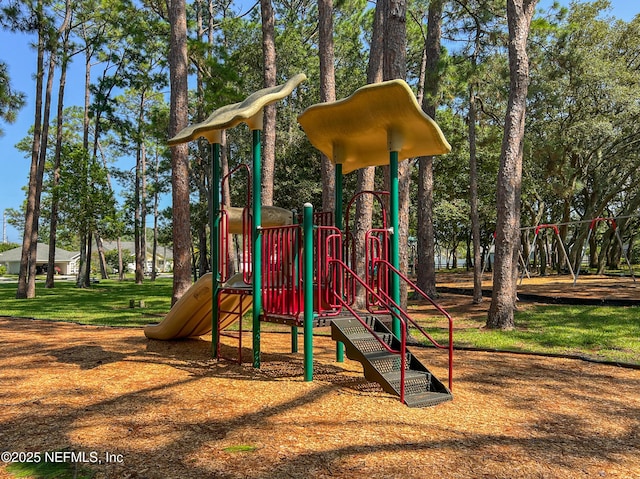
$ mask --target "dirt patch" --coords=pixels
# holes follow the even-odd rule
[[[575,286],[571,275],[559,275],[522,277],[518,283],[518,293],[524,295],[538,295],[551,298],[574,298],[608,300],[623,300],[640,301],[640,282],[629,276],[612,276],[585,274],[578,277]],[[437,274],[437,287],[446,289],[457,288],[472,291],[473,287],[473,273],[452,273],[442,272]],[[483,290],[492,290],[492,277],[490,273],[484,273],[482,284]]]
[[[32,320],[0,319],[0,451],[80,451],[97,454],[102,463],[87,464],[99,478],[420,478],[531,478],[640,477],[640,371],[570,360],[520,355],[456,352],[453,401],[429,409],[410,409],[362,378],[360,364],[348,361],[336,364],[334,344],[328,337],[314,337],[314,382],[304,382],[302,354],[291,354],[289,334],[262,333],[262,369],[209,359],[210,341],[147,341],[141,329],[103,328]],[[445,356],[431,349],[413,350],[440,378],[446,378]],[[0,477],[8,477],[4,465],[0,463]]]

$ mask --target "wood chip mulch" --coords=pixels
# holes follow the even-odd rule
[[[100,478],[484,478],[640,478],[640,371],[559,358],[460,351],[455,354],[454,401],[424,409],[410,409],[362,378],[360,365],[351,361],[336,364],[334,343],[325,336],[315,336],[314,382],[303,382],[302,354],[290,354],[290,335],[282,333],[262,333],[262,369],[210,359],[210,341],[199,340],[159,342],[147,340],[140,329],[94,327],[32,320],[0,318],[0,451],[72,451],[98,454],[102,463],[85,464]],[[413,350],[439,378],[446,380],[445,356],[431,349]],[[105,454],[121,458],[121,462],[105,462]],[[0,462],[0,477],[10,477],[4,464]]]

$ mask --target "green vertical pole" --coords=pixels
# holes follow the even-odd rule
[[[252,197],[253,201],[252,208],[253,217],[252,238],[252,282],[253,304],[252,318],[253,320],[253,368],[259,368],[261,359],[260,346],[260,316],[262,305],[261,289],[262,285],[261,263],[262,253],[260,232],[261,220],[261,129],[252,129],[253,137],[253,193]]]
[[[344,227],[343,222],[343,179],[342,164],[338,163],[335,166],[334,176],[335,174],[335,190],[334,221],[336,227],[342,231]],[[344,344],[339,341],[336,344],[336,362],[344,362]]]
[[[298,327],[296,326],[292,326],[291,329],[291,352],[293,353],[297,353],[298,351]]]
[[[313,272],[313,206],[309,203],[305,203],[303,217],[303,275],[304,313],[303,317],[304,327],[304,377],[305,381],[313,381]]]
[[[398,167],[398,151],[390,151],[390,165],[389,169],[390,181],[390,203],[391,225],[392,229],[390,249],[390,262],[395,268],[399,269],[399,190]],[[399,279],[395,273],[391,273],[391,297],[397,305],[400,301],[400,288]],[[400,323],[398,319],[394,317],[392,324],[393,334],[400,339],[401,332]]]
[[[218,311],[217,296],[219,283],[218,279],[219,259],[218,255],[219,251],[219,221],[220,199],[220,155],[221,147],[220,143],[216,142],[211,144],[211,166],[212,170],[211,174],[210,199],[210,239],[212,279],[212,356],[217,358],[218,354],[219,331],[217,326],[218,320]]]

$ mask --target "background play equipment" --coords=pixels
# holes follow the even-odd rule
[[[599,217],[591,220],[586,240],[580,256],[574,277],[574,281],[573,284],[575,285],[578,279],[581,264],[592,234],[594,230],[600,222],[606,222],[613,230],[624,258],[627,264],[634,283],[636,282],[632,267],[628,257],[624,249],[623,243],[618,230],[616,220],[615,218]]]
[[[211,246],[213,274],[197,282],[182,303],[178,302],[161,325],[147,328],[151,336],[163,339],[202,332],[208,315],[214,356],[220,357],[220,336],[231,323],[238,322],[238,360],[242,361],[242,316],[251,307],[253,365],[260,368],[260,322],[273,322],[291,326],[292,351],[297,352],[298,328],[302,327],[304,336],[304,379],[313,380],[313,327],[331,326],[332,336],[337,342],[337,360],[342,361],[345,346],[348,358],[362,362],[366,378],[378,382],[407,405],[417,407],[433,405],[451,399],[453,360],[452,318],[399,270],[398,191],[398,162],[412,157],[448,153],[450,147],[436,123],[422,111],[408,85],[401,79],[365,86],[345,100],[310,106],[298,119],[310,141],[334,162],[336,179],[336,209],[332,212],[314,212],[311,204],[305,204],[301,224],[296,224],[289,211],[261,206],[260,194],[262,107],[289,94],[306,77],[297,75],[283,85],[254,93],[243,102],[216,110],[205,122],[188,127],[169,141],[174,145],[204,136],[212,146]],[[347,211],[347,226],[342,225],[342,174],[360,167],[389,164],[390,192],[361,192],[375,196],[381,203],[380,224],[367,233],[365,252],[356,252],[349,224],[350,201]],[[220,153],[221,131],[243,122],[248,124],[253,136],[253,166],[239,167],[220,179]],[[431,305],[448,330],[448,343],[442,346],[400,306],[400,285],[404,282]],[[410,329],[448,353],[448,387],[438,380],[406,347]],[[246,204],[238,209],[220,206],[220,186],[240,170],[246,175]],[[235,276],[228,260],[231,234],[241,235],[242,252]],[[364,254],[366,274],[360,278],[353,269],[358,254]],[[362,287],[366,294],[366,306],[360,311],[355,304],[355,290]],[[382,197],[390,199],[388,209]]]
[[[531,259],[534,258],[537,246],[537,239],[541,230],[551,229],[552,230],[565,260],[575,284],[576,275],[575,275],[565,248],[559,232],[558,226],[554,224],[541,224],[536,226],[534,236],[532,243],[529,247],[530,252],[527,259],[529,261],[523,262],[523,271],[521,275],[521,281],[526,273],[528,277],[528,270]]]

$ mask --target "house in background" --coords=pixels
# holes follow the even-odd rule
[[[70,252],[56,247],[55,262],[55,268],[57,273],[63,275],[72,275],[77,274],[79,266],[79,260],[80,254],[77,252]],[[20,270],[20,266],[22,247],[19,247],[0,253],[0,265],[4,265],[7,269],[7,274],[19,274]],[[38,243],[37,248],[37,257],[36,262],[37,274],[41,274],[45,272],[48,264],[49,248],[48,244]]]
[[[163,245],[158,245],[156,255],[156,272],[170,272],[173,268],[173,252],[171,248]],[[145,258],[145,273],[150,273],[153,268],[153,253],[152,244],[147,243]],[[132,241],[121,241],[121,247],[122,251],[128,251],[129,255],[133,255],[135,251],[135,243]],[[103,241],[103,247],[106,252],[111,251],[117,251],[117,242],[113,241]],[[128,263],[128,271],[135,271],[135,263]]]

